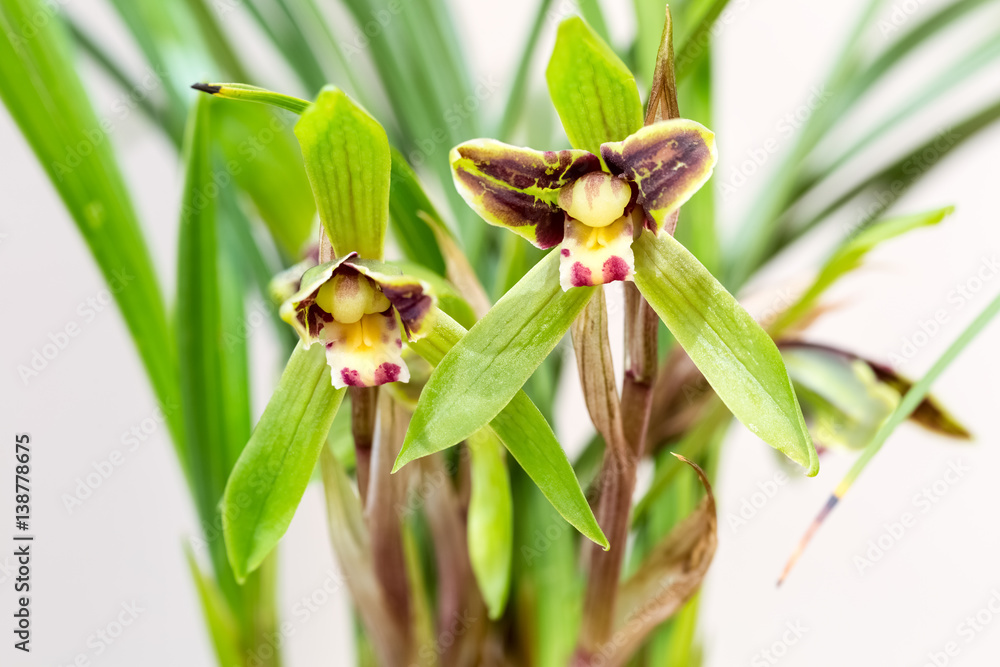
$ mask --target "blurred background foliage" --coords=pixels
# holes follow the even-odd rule
[[[243,586],[236,585],[222,546],[217,503],[252,424],[245,339],[227,336],[223,322],[240,321],[251,289],[268,301],[271,278],[306,257],[317,233],[315,207],[288,113],[270,107],[202,100],[188,87],[195,81],[240,81],[312,99],[329,82],[345,90],[385,126],[393,148],[390,253],[433,275],[445,275],[442,238],[461,247],[491,300],[499,299],[543,254],[515,237],[482,223],[451,187],[447,150],[464,140],[487,135],[516,144],[556,148],[567,147],[539,74],[548,55],[538,49],[541,36],[564,17],[580,13],[633,70],[644,97],[650,86],[665,13],[663,0],[605,3],[594,0],[540,0],[524,34],[498,36],[521,54],[512,76],[502,84],[470,69],[467,45],[446,0],[107,0],[133,39],[125,48],[92,31],[76,7],[36,0],[0,0],[0,94],[64,201],[107,279],[122,269],[134,277],[134,286],[115,295],[160,403],[183,407],[167,413],[173,438],[203,529],[209,559],[190,561],[221,665],[249,665],[264,637],[276,627],[273,558]],[[857,235],[873,225],[901,194],[935,173],[933,165],[1000,117],[1000,94],[960,113],[944,139],[936,126],[909,136],[907,146],[889,153],[870,150],[896,127],[945,98],[957,86],[998,65],[1000,37],[995,31],[963,53],[944,55],[917,91],[904,91],[888,111],[859,125],[857,110],[944,35],[996,9],[991,0],[951,0],[886,31],[875,19],[889,3],[869,1],[821,84],[826,99],[804,120],[751,209],[742,212],[731,238],[719,234],[718,187],[704,187],[682,211],[676,237],[736,294],[758,270],[850,206],[868,212],[829,252],[836,276],[821,273],[808,302],[773,324],[776,339],[792,338],[816,316],[816,298],[838,276],[857,267]],[[513,576],[509,606],[493,632],[522,648],[519,664],[564,665],[575,644],[578,618],[568,600],[578,600],[584,584],[576,563],[580,537],[566,525],[516,464],[509,468],[514,507]],[[187,180],[180,222],[177,297],[169,304],[105,126],[78,71],[81,60],[94,65],[127,95],[179,154],[186,143]],[[654,480],[634,512],[633,565],[696,507],[702,488],[666,451],[667,445],[698,462],[712,477],[730,416],[695,374],[655,399],[666,419],[652,427]],[[819,443],[862,449],[909,386],[841,356],[793,346],[788,363]],[[680,114],[714,128],[713,33],[742,0],[680,0],[672,3]],[[647,641],[631,664],[688,666],[700,664],[696,598]],[[324,474],[334,479],[352,468],[348,409],[343,409],[331,432]],[[525,388],[551,423],[561,369],[559,355],[552,355]],[[432,529],[419,518],[406,531],[417,574],[434,579]],[[596,437],[574,464],[584,489],[595,478],[603,446]],[[636,33],[626,42],[611,40],[605,10],[634,12]],[[965,432],[940,409],[924,406],[921,413],[932,428],[961,437]],[[854,409],[815,386],[872,393],[873,399]],[[664,328],[660,337],[665,376],[684,366]],[[369,640],[358,634],[359,663],[373,664]],[[898,229],[899,234],[945,217],[931,214]],[[275,318],[276,330],[290,351],[295,336]],[[192,114],[203,115],[200,129],[185,132]],[[463,325],[471,325],[476,314],[465,304]],[[456,478],[463,468],[456,460],[447,467]],[[350,516],[350,502],[331,504]],[[416,210],[435,216],[432,226]],[[274,654],[262,664],[281,664]]]

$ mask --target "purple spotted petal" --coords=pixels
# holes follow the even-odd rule
[[[691,197],[710,178],[717,158],[713,134],[697,122],[684,119],[670,119],[644,127],[623,141],[603,144],[601,148],[602,157],[613,175],[621,175],[638,186],[639,193],[638,202],[646,212],[646,227],[659,234],[669,216]]]
[[[602,169],[597,155],[582,150],[542,151],[512,146],[494,140],[476,139],[462,144],[451,150],[450,157],[456,187],[468,204],[488,223],[508,228],[541,248],[551,248],[562,240],[564,215],[558,204],[559,189],[585,174]]]

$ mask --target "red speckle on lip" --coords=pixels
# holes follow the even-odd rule
[[[345,385],[359,387],[364,386],[359,375],[358,371],[344,368],[341,371],[342,380]]]
[[[573,264],[571,272],[571,283],[573,287],[588,286],[592,285],[591,270],[579,262]]]
[[[401,370],[399,365],[388,362],[383,362],[376,370],[374,378],[376,385],[380,385],[398,380]]]
[[[629,271],[628,265],[623,258],[616,256],[612,256],[604,262],[602,269],[605,283],[617,281],[624,281],[628,275]]]
[[[569,249],[563,248],[561,251],[561,255],[564,257],[569,257],[571,253]]]

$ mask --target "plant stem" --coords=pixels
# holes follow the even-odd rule
[[[378,387],[351,387],[348,392],[351,399],[351,427],[355,450],[356,466],[356,474],[359,493],[363,506],[368,506],[368,491],[373,441],[377,411]]]

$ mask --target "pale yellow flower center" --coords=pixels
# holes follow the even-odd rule
[[[336,337],[346,350],[360,352],[384,345],[382,338],[385,325],[385,317],[380,314],[365,314],[355,323],[343,323],[337,322],[335,325]]]
[[[361,274],[337,274],[319,288],[316,298],[316,304],[325,311],[331,314],[336,321],[342,324],[350,324],[360,322],[363,316],[383,312],[390,307],[388,299],[374,282]]]
[[[585,248],[592,251],[609,246],[623,233],[624,228],[627,223],[627,218],[623,216],[606,226],[600,227],[585,225],[586,230],[583,242]]]
[[[590,227],[599,228],[611,225],[621,219],[631,197],[631,192],[627,183],[605,172],[591,172],[579,178],[571,184],[564,187],[559,193],[559,206],[573,218]]]

